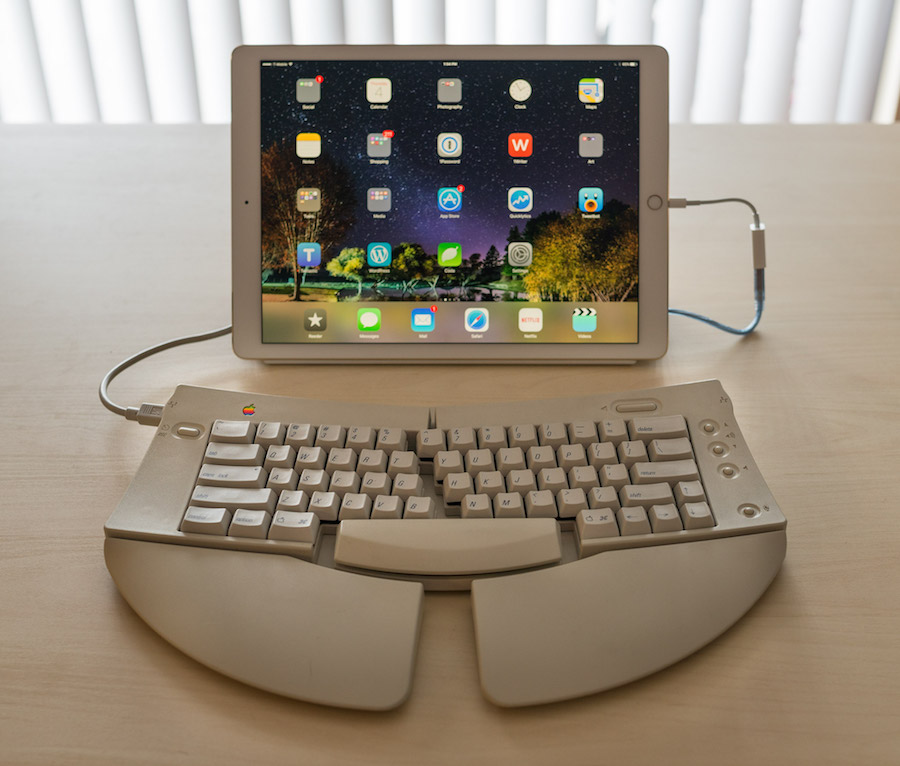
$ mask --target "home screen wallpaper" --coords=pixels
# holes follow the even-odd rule
[[[277,343],[432,342],[637,343],[638,274],[639,68],[636,61],[452,61],[266,61],[261,64],[261,258],[263,341]]]

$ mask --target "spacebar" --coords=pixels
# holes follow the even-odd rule
[[[525,519],[485,519],[345,520],[339,524],[335,550],[335,563],[344,566],[386,572],[420,575],[467,575],[518,570],[555,563],[561,559],[560,536],[557,522],[549,518]]]

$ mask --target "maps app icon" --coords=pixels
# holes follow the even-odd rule
[[[462,209],[462,195],[458,189],[454,187],[443,187],[439,189],[437,201],[439,209],[444,212],[456,212]]]
[[[584,103],[598,103],[602,101],[604,96],[604,88],[602,79],[596,78],[583,78],[579,80],[578,91],[579,100]]]

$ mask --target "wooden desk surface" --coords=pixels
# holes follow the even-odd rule
[[[0,536],[0,764],[244,763],[379,764],[473,763],[900,764],[900,524],[897,483],[900,356],[900,127],[675,127],[672,134],[672,194],[692,197],[745,196],[758,204],[769,231],[768,305],[759,333],[742,341],[683,318],[672,318],[670,350],[661,361],[630,367],[423,367],[268,367],[234,358],[227,338],[170,352],[129,370],[112,388],[119,402],[164,401],[177,383],[346,400],[428,403],[529,398],[654,386],[717,376],[729,391],[755,457],[789,520],[787,558],[781,574],[750,614],[706,649],[669,669],[609,694],[516,712],[492,707],[479,693],[468,594],[428,595],[413,693],[407,705],[389,715],[346,712],[286,700],[233,682],[198,665],[154,635],[120,598],[104,567],[101,530],[136,469],[154,431],[108,414],[96,400],[98,380],[118,360],[157,341],[229,322],[228,137],[224,127],[52,127],[0,129],[0,263],[2,267],[2,532]],[[671,304],[742,324],[753,312],[747,214],[742,208],[717,207],[671,212]]]

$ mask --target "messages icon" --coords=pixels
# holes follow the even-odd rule
[[[380,309],[374,308],[364,308],[357,311],[357,320],[358,330],[362,332],[377,332],[381,326],[381,313]]]

